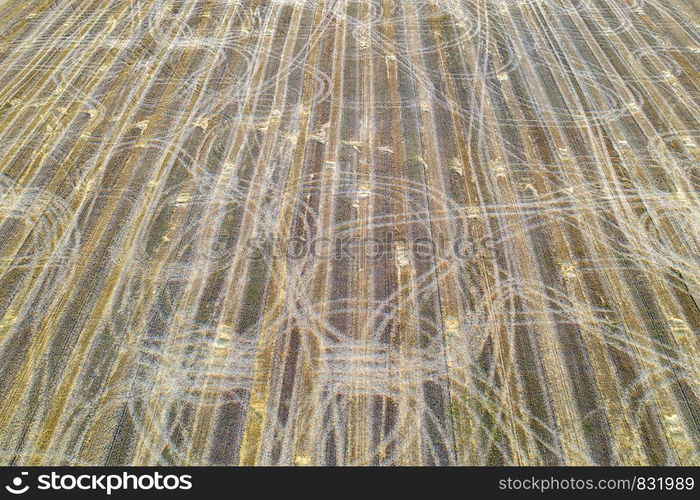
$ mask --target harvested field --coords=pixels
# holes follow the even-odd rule
[[[42,465],[315,465],[579,465],[700,465],[700,3],[690,0],[0,0],[0,463]]]

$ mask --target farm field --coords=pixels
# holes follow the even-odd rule
[[[0,0],[0,464],[20,465],[700,465],[700,2],[684,0]]]

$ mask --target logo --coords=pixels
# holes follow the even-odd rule
[[[26,492],[29,488],[28,484],[22,488],[21,487],[23,481],[23,477],[15,477],[12,481],[14,488],[11,486],[5,486],[6,490],[13,494],[22,494]],[[29,472],[21,472],[21,476],[27,476]]]

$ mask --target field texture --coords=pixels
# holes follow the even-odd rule
[[[0,464],[514,464],[700,464],[700,2],[692,0],[0,0]]]

